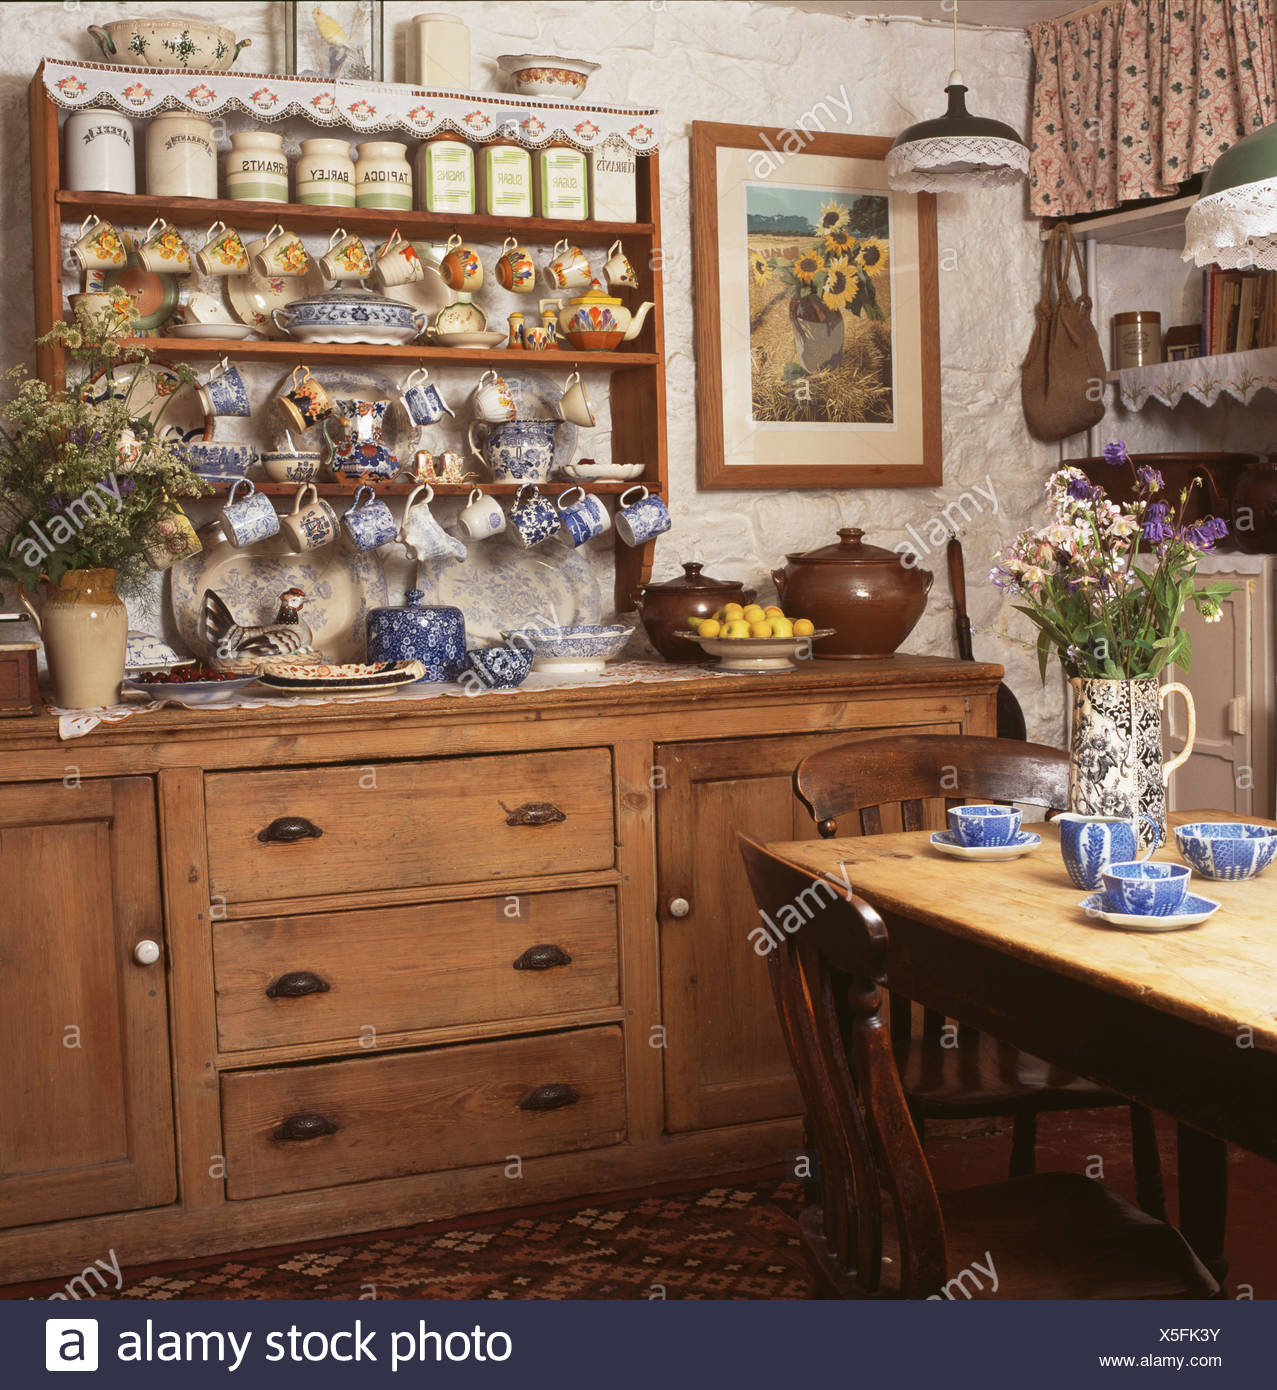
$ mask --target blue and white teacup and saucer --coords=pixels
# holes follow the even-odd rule
[[[1039,847],[1042,839],[1036,833],[1021,831],[1021,813],[1019,808],[986,804],[950,808],[947,815],[951,829],[931,835],[931,844],[939,851],[956,857],[980,860],[1003,860],[1012,859]]]
[[[1103,891],[1089,895],[1081,905],[1088,914],[1116,926],[1139,931],[1168,931],[1199,924],[1218,910],[1219,902],[1186,892],[1192,871],[1185,865],[1160,862],[1139,861],[1112,864],[1102,873]]]

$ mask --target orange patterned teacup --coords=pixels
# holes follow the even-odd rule
[[[170,221],[156,217],[147,229],[144,242],[138,249],[138,258],[144,270],[159,274],[166,273],[184,275],[190,274],[193,268],[189,250],[177,229]]]
[[[84,271],[123,267],[127,260],[127,249],[120,234],[113,225],[91,213],[81,226],[78,238],[72,247],[72,252]]]
[[[245,246],[238,231],[219,220],[210,227],[203,247],[197,252],[196,259],[201,273],[207,276],[214,276],[249,273],[251,265]]]

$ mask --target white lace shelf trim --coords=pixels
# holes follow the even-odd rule
[[[1260,390],[1277,390],[1277,347],[1272,347],[1125,369],[1118,372],[1120,399],[1127,408],[1138,411],[1152,398],[1173,409],[1186,395],[1210,407],[1225,393],[1247,405]]]
[[[439,92],[401,84],[342,81],[294,76],[129,67],[44,59],[43,85],[51,100],[66,110],[103,105],[130,116],[149,117],[161,111],[182,110],[205,116],[237,110],[269,123],[298,116],[320,126],[345,126],[358,133],[396,131],[422,139],[445,129],[480,142],[509,138],[533,150],[560,140],[586,152],[614,138],[638,155],[658,149],[662,133],[658,109],[590,106],[494,93]]]
[[[1029,150],[1017,141],[988,137],[936,137],[911,142],[888,151],[885,162],[889,186],[895,190],[912,193],[958,191],[975,187],[992,187],[1014,182],[1028,175]],[[956,162],[968,167],[959,170],[952,169]]]
[[[1198,199],[1186,215],[1184,261],[1194,261],[1198,266],[1218,265],[1226,269],[1250,268],[1277,269],[1277,178],[1235,186]]]

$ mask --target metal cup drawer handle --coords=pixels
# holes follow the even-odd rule
[[[316,1113],[299,1113],[286,1117],[273,1133],[273,1137],[278,1141],[307,1141],[336,1133],[340,1128],[338,1124],[326,1116]]]
[[[522,971],[529,970],[539,971],[569,965],[572,961],[571,955],[557,945],[549,944],[539,944],[527,948],[513,963],[513,969]]]
[[[319,839],[324,832],[305,817],[278,817],[257,834],[258,841],[265,843],[289,843],[308,838]]]
[[[560,1083],[539,1086],[528,1093],[520,1103],[519,1109],[530,1111],[548,1111],[572,1105],[580,1100],[580,1095],[571,1085]]]
[[[552,803],[546,802],[525,802],[513,809],[499,801],[502,810],[506,812],[506,824],[512,826],[540,826],[564,822],[567,818],[563,811]]]
[[[285,972],[266,988],[265,993],[268,998],[295,998],[318,993],[329,992],[330,984],[311,970]]]

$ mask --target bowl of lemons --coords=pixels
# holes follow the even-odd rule
[[[810,619],[789,617],[780,607],[729,603],[709,618],[693,618],[685,635],[698,643],[707,654],[718,659],[717,670],[750,673],[788,671],[796,669],[799,661],[812,659],[814,640],[833,634],[834,629],[817,629]]]

